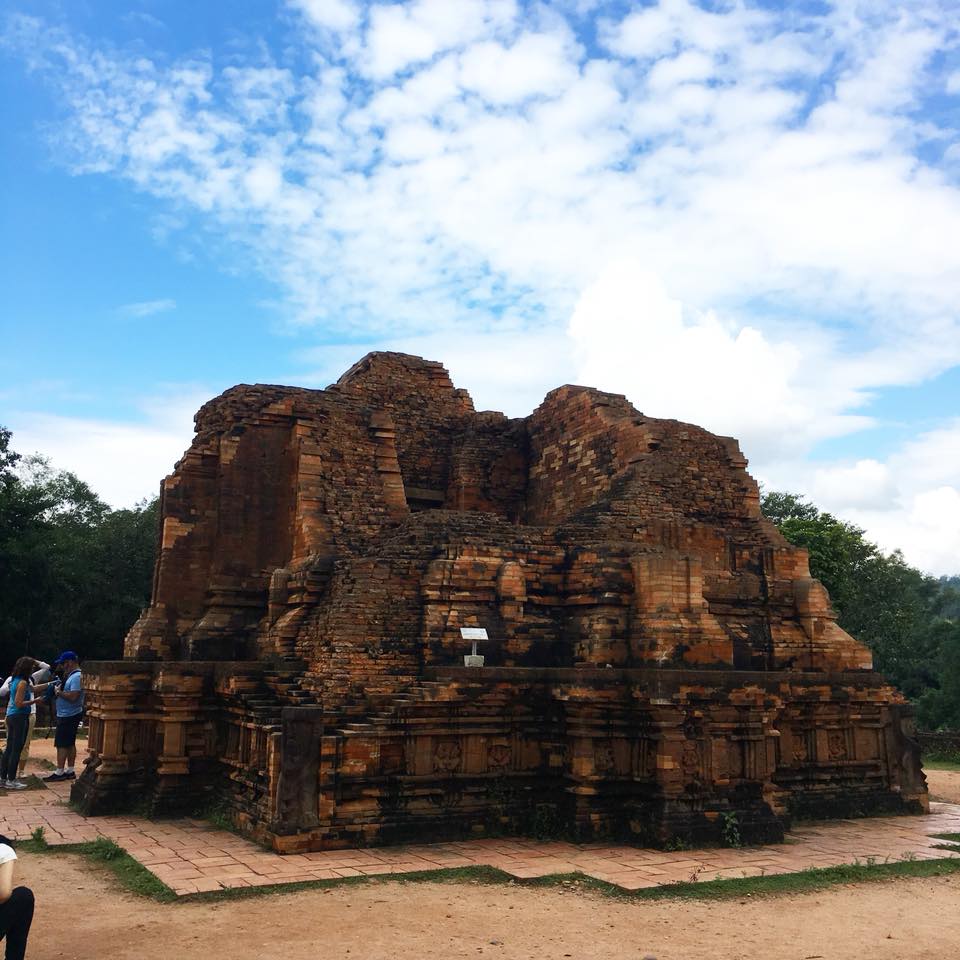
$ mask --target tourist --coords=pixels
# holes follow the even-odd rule
[[[22,777],[29,754],[36,721],[36,700],[30,705],[30,714],[26,738],[21,752],[18,770],[18,776]],[[36,661],[37,668],[31,677],[31,682],[34,687],[49,680],[51,673],[50,665],[43,661]],[[10,693],[11,683],[13,678],[9,676],[0,687],[0,698],[7,697]]]
[[[34,896],[32,890],[25,886],[13,887],[14,863],[17,859],[11,840],[0,834],[0,939],[6,938],[6,960],[23,960],[34,911]]]
[[[28,785],[16,778],[20,757],[29,727],[31,706],[36,700],[30,696],[30,677],[36,666],[36,662],[32,658],[24,656],[17,659],[11,674],[11,686],[6,714],[7,742],[0,763],[0,787],[8,789],[24,789]]]
[[[57,768],[43,780],[52,782],[75,779],[76,743],[77,729],[82,719],[84,707],[84,696],[78,655],[73,651],[68,650],[61,653],[54,663],[54,668],[61,668],[63,678],[62,685],[54,681],[39,685],[36,689],[46,688],[52,685],[55,692],[56,720],[55,746],[57,750]]]

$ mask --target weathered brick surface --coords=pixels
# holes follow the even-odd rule
[[[262,385],[234,387],[199,410],[195,441],[162,486],[162,540],[151,606],[126,638],[126,662],[90,667],[91,762],[74,792],[91,811],[147,797],[161,810],[222,798],[239,825],[287,850],[491,831],[553,828],[654,840],[716,838],[731,815],[744,837],[778,837],[792,812],[843,813],[924,808],[926,794],[904,699],[872,672],[869,651],[838,627],[825,590],[809,574],[806,554],[788,544],[760,514],[758,492],[735,441],[684,423],[646,418],[623,398],[583,387],[560,387],[523,421],[476,410],[439,364],[400,354],[370,354],[324,391]],[[463,626],[486,627],[486,668],[464,670]]]

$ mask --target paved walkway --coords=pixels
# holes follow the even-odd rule
[[[829,867],[874,858],[877,862],[940,858],[954,855],[936,847],[935,833],[960,832],[960,805],[933,803],[931,816],[876,818],[799,825],[789,836],[786,844],[740,849],[710,849],[668,852],[624,846],[510,839],[488,839],[449,843],[283,855],[268,852],[251,842],[199,820],[152,821],[134,816],[84,818],[67,807],[70,784],[52,784],[47,789],[0,793],[0,832],[24,839],[41,826],[50,845],[70,844],[103,836],[111,838],[180,896],[223,889],[487,865],[523,879],[577,871],[630,890],[686,881],[788,873],[812,867]],[[31,769],[43,773],[31,758]]]

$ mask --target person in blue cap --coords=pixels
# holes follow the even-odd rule
[[[43,779],[47,781],[75,780],[76,744],[77,730],[83,715],[84,705],[84,696],[78,655],[73,650],[66,650],[55,660],[53,666],[60,669],[63,680],[61,685],[53,681],[35,686],[33,690],[38,691],[53,685],[56,710],[56,728],[54,744],[57,750],[57,768]]]

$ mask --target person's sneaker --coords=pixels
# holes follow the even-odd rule
[[[46,782],[57,782],[65,779],[65,774],[62,772],[59,773],[55,771],[42,778]]]
[[[28,785],[22,781],[16,780],[11,781],[7,781],[5,785],[6,788],[12,790],[19,790],[26,789]]]
[[[70,771],[65,771],[61,779],[64,780],[76,780],[76,775],[74,770],[68,770]]]

